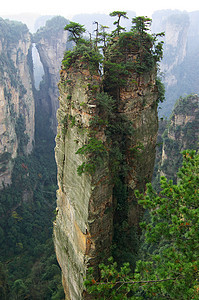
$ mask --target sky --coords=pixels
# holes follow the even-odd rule
[[[1,2],[0,10],[0,14],[3,18],[3,15],[10,15],[24,13],[32,13],[42,15],[60,15],[65,17],[71,19],[74,15],[82,13],[109,13],[116,10],[125,11],[132,10],[130,11],[135,11],[137,16],[142,15],[151,17],[153,12],[158,10],[167,9],[177,9],[183,11],[194,11],[199,10],[199,1],[195,0],[183,1],[185,0],[118,0],[61,0],[55,0],[51,1],[43,0],[5,0]]]

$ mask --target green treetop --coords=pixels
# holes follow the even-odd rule
[[[114,36],[115,34],[119,35],[122,30],[125,30],[125,28],[120,26],[120,21],[122,17],[126,19],[128,19],[128,17],[126,15],[127,13],[123,11],[114,11],[108,15],[112,16],[110,17],[114,17],[117,16],[118,17],[117,21],[116,21],[112,24],[116,25],[116,30],[115,30],[112,32]]]
[[[141,16],[137,17],[136,17],[132,19],[132,25],[133,23],[132,30],[135,31],[141,35],[142,35],[147,32],[150,28],[152,21],[153,20],[147,17]]]
[[[64,27],[64,30],[66,30],[70,32],[71,33],[71,37],[69,38],[70,40],[75,42],[77,45],[82,39],[83,33],[87,31],[86,30],[84,26],[85,25],[78,24],[80,23],[72,22],[72,21]]]

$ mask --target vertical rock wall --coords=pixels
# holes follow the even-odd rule
[[[36,44],[36,47],[39,53],[40,59],[44,69],[44,79],[46,84],[48,88],[48,99],[42,99],[43,103],[41,104],[46,107],[46,110],[50,117],[53,131],[56,133],[57,125],[56,114],[59,104],[58,99],[59,93],[57,85],[59,81],[59,70],[61,66],[61,62],[65,51],[66,50],[67,38],[68,35],[64,28],[68,21],[62,17],[56,17],[46,22],[46,26],[38,30],[34,37],[34,40]]]
[[[140,220],[140,208],[137,204],[134,193],[135,189],[144,190],[146,183],[151,181],[155,158],[155,151],[157,135],[158,125],[157,106],[156,102],[158,96],[156,84],[156,72],[154,68],[151,72],[140,74],[133,73],[129,77],[127,86],[120,90],[120,99],[119,112],[123,114],[132,124],[133,130],[133,134],[130,138],[130,142],[126,151],[128,164],[130,168],[126,181],[128,192],[128,222],[130,227],[134,225],[138,227]]]
[[[79,148],[85,144],[89,139],[90,123],[91,118],[97,115],[95,97],[90,90],[90,86],[99,86],[101,81],[99,74],[91,75],[87,68],[81,65],[61,72],[61,80],[59,84],[60,94],[60,107],[57,114],[58,122],[58,131],[56,139],[56,158],[58,169],[58,181],[59,189],[57,192],[57,217],[54,226],[54,239],[56,252],[59,263],[62,269],[63,279],[63,283],[67,299],[81,299],[83,291],[83,279],[86,275],[86,269],[88,265],[96,265],[100,262],[100,258],[110,253],[110,248],[113,230],[112,225],[112,186],[108,166],[108,162],[106,157],[103,167],[99,167],[93,175],[83,173],[80,177],[77,173],[77,169],[85,160],[84,156],[76,154]],[[103,129],[98,132],[98,136],[102,141],[106,142],[106,138]]]
[[[0,37],[0,188],[2,183],[7,184],[11,183],[12,159],[16,157],[19,143],[16,130],[17,122],[18,117],[22,117],[25,127],[25,133],[29,139],[23,149],[27,154],[32,151],[34,139],[34,115],[35,109],[34,104],[32,72],[31,55],[31,36],[26,26],[19,22],[11,22],[7,20],[0,19],[0,28],[1,32]]]

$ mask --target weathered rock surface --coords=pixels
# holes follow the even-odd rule
[[[119,110],[132,124],[134,131],[131,141],[128,146],[127,152],[128,152],[127,158],[130,169],[126,182],[128,187],[128,195],[129,193],[128,202],[129,206],[128,211],[128,223],[137,227],[139,226],[140,218],[140,208],[137,204],[134,193],[135,189],[144,190],[146,183],[151,181],[155,158],[155,152],[158,126],[157,107],[156,103],[158,95],[156,85],[156,72],[154,70],[146,74],[139,75],[134,73],[129,79],[127,87],[120,91],[120,97],[121,101]],[[132,155],[131,150],[133,149],[138,149],[136,154],[136,150]]]
[[[89,175],[84,173],[78,177],[77,170],[78,166],[82,163],[82,156],[75,154],[80,147],[88,140],[89,124],[90,119],[96,114],[96,103],[95,99],[89,91],[89,85],[99,85],[101,80],[98,74],[91,76],[88,70],[80,67],[77,71],[72,68],[67,72],[62,70],[61,80],[59,85],[60,93],[60,107],[57,114],[58,122],[58,131],[56,141],[56,158],[58,169],[58,181],[59,189],[57,192],[57,217],[54,226],[54,235],[55,247],[58,261],[62,269],[63,279],[63,283],[67,299],[81,299],[83,291],[83,279],[86,275],[87,265],[95,265],[100,262],[100,257],[109,254],[112,237],[113,228],[112,221],[112,186],[107,162],[95,172],[94,176]],[[103,130],[98,133],[103,140],[106,140]]]
[[[17,137],[16,128],[17,119],[21,116],[25,123],[25,133],[28,137],[28,142],[23,150],[28,154],[32,151],[34,139],[34,122],[34,110],[35,112],[32,84],[33,86],[31,58],[31,36],[26,26],[19,22],[11,22],[7,20],[0,19],[0,90],[0,186],[1,188],[3,181],[5,185],[11,183],[12,160],[17,154],[19,141]]]

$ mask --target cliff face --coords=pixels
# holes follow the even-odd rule
[[[47,21],[45,26],[38,30],[34,37],[35,44],[37,49],[39,53],[40,59],[44,69],[44,77],[45,83],[48,88],[47,93],[47,99],[42,99],[43,103],[42,104],[45,108],[51,119],[52,129],[56,133],[57,124],[56,117],[56,113],[59,105],[58,100],[59,94],[57,84],[59,81],[59,71],[64,52],[66,49],[67,33],[64,28],[68,21],[62,17],[55,17],[48,21]]]
[[[0,186],[2,186],[2,182],[8,185],[11,181],[12,162],[11,159],[16,158],[17,152],[22,150],[27,154],[31,152],[32,150],[34,139],[34,101],[32,85],[33,84],[32,77],[31,52],[31,36],[26,26],[18,22],[11,22],[6,20],[0,19],[0,100]],[[22,135],[26,137],[26,141],[22,141]],[[19,150],[19,143],[23,149]]]
[[[160,142],[162,142],[162,148],[159,152],[160,156],[158,164],[159,176],[165,176],[169,179],[173,179],[176,180],[176,173],[182,162],[181,151],[188,149],[198,150],[198,141],[199,135],[198,131],[199,123],[199,99],[198,95],[192,95],[184,98],[180,98],[176,103],[175,107],[173,111],[170,119],[167,124],[166,128],[162,134]]]
[[[175,71],[175,67],[180,65],[184,61],[187,54],[187,47],[188,31],[190,23],[188,14],[174,14],[168,17],[165,21],[163,27],[164,32],[165,30],[165,46],[164,59],[161,64],[161,71],[166,74],[165,79],[165,83],[168,89],[172,86],[176,85],[179,79]]]
[[[56,158],[58,169],[58,181],[59,189],[57,192],[57,209],[58,213],[54,229],[54,235],[56,252],[63,274],[63,283],[67,297],[74,299],[81,299],[83,279],[87,273],[85,267],[88,263],[93,264],[99,262],[99,256],[100,254],[109,252],[112,236],[112,188],[107,163],[102,167],[97,170],[94,176],[83,174],[78,177],[77,170],[78,166],[83,163],[81,155],[75,154],[80,147],[89,139],[88,133],[90,126],[89,120],[96,114],[96,100],[89,91],[89,87],[94,85],[99,86],[101,80],[98,74],[91,76],[88,70],[80,66],[75,69],[71,68],[68,72],[62,70],[61,80],[59,85],[60,95],[60,107],[57,114],[58,122],[58,132],[56,140]],[[101,139],[106,139],[103,130],[99,134]]]
[[[155,156],[155,151],[158,126],[157,109],[156,102],[158,95],[156,85],[156,73],[154,69],[153,71],[143,75],[133,74],[128,79],[127,88],[121,89],[119,111],[122,114],[132,123],[133,131],[130,141],[126,150],[128,152],[127,157],[128,164],[130,168],[125,183],[127,184],[128,192],[128,222],[131,228],[132,225],[139,227],[140,217],[140,208],[137,203],[134,193],[135,189],[144,190],[146,183],[151,181],[153,171]]]
[[[60,96],[59,100],[60,104],[57,115],[58,123],[58,130],[56,140],[56,158],[58,169],[57,216],[54,225],[54,241],[57,258],[62,270],[64,288],[67,299],[87,299],[88,297],[83,290],[83,278],[86,277],[88,266],[93,266],[97,273],[97,264],[110,255],[112,245],[117,248],[116,260],[121,255],[123,250],[127,256],[133,249],[132,230],[138,228],[139,217],[141,213],[134,196],[134,189],[143,190],[146,182],[151,179],[154,161],[157,130],[157,105],[158,93],[156,83],[156,67],[147,72],[138,73],[132,67],[127,74],[114,74],[118,83],[115,89],[115,81],[113,82],[109,67],[114,65],[111,60],[116,58],[109,53],[106,58],[111,62],[104,69],[103,83],[97,68],[90,70],[90,66],[84,62],[80,56],[70,67],[64,68],[60,73],[61,79],[59,84]],[[138,59],[139,51],[131,49],[122,60],[135,64]],[[126,84],[120,82],[122,78]]]
[[[164,57],[160,65],[160,69],[163,75],[163,81],[165,85],[165,95],[166,101],[161,104],[161,109],[159,113],[160,115],[169,117],[174,107],[175,102],[179,97],[195,93],[199,94],[198,67],[199,69],[199,55],[198,48],[199,44],[198,21],[199,12],[197,11],[189,13],[176,10],[162,10],[154,13],[153,18],[153,31],[165,31]]]

